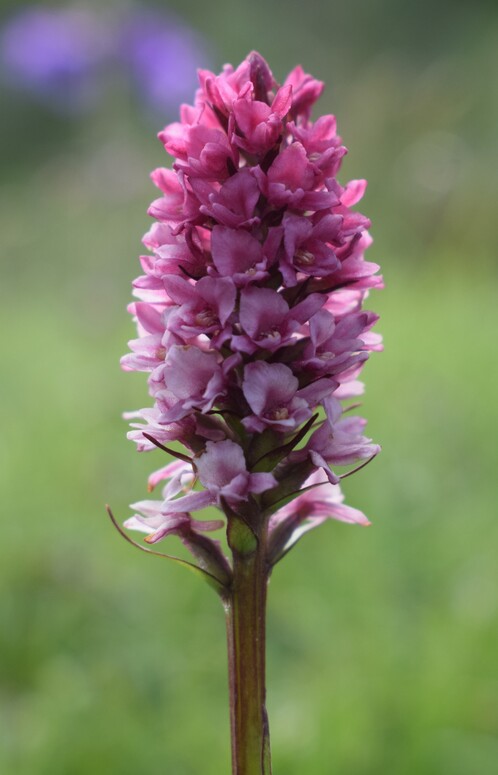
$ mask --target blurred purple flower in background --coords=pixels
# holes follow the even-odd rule
[[[208,59],[202,38],[185,23],[175,16],[148,8],[133,7],[123,11],[118,8],[99,11],[80,6],[62,8],[38,7],[26,8],[9,19],[0,31],[0,59],[5,80],[13,87],[19,89],[60,110],[74,112],[92,107],[103,93],[107,81],[101,77],[114,68],[114,72],[129,78],[136,89],[140,99],[154,111],[167,118],[177,111],[178,105],[190,95],[197,83],[196,62]]]
[[[110,54],[109,38],[99,18],[87,9],[78,7],[62,8],[26,8],[7,22],[0,34],[0,54],[5,77],[11,84],[24,90],[59,108],[70,110],[85,108],[94,101],[99,92],[98,71]]]
[[[137,9],[130,13],[123,26],[121,55],[130,68],[131,75],[141,99],[147,103],[151,109],[162,114],[176,114],[180,103],[190,98],[193,90],[198,86],[197,71],[198,62],[208,59],[205,42],[196,32],[175,16],[150,9]]]

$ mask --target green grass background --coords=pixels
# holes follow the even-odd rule
[[[276,570],[269,589],[268,696],[275,775],[385,775],[469,775],[498,772],[497,366],[496,163],[496,13],[491,3],[437,7],[379,3],[377,17],[365,1],[347,9],[318,3],[313,12],[278,2],[269,9],[259,0],[254,6],[214,3],[209,14],[193,3],[187,17],[211,38],[215,61],[240,60],[251,47],[261,48],[280,77],[298,61],[331,84],[321,108],[335,111],[350,152],[342,178],[366,175],[371,182],[363,210],[374,219],[371,258],[383,264],[387,289],[372,294],[370,307],[381,313],[386,350],[367,364],[364,411],[371,435],[384,446],[382,456],[344,484],[349,503],[365,510],[374,524],[366,530],[331,522],[306,537]],[[112,99],[99,112],[78,122],[52,116],[5,91],[10,108],[3,126],[0,232],[3,282],[0,291],[0,328],[2,332],[0,470],[2,526],[0,549],[0,772],[10,775],[218,775],[230,771],[223,611],[212,592],[184,570],[134,551],[112,530],[103,508],[108,501],[123,520],[129,503],[144,497],[147,472],[161,464],[160,454],[138,455],[126,440],[121,411],[147,405],[145,378],[119,372],[118,361],[134,331],[125,311],[147,221],[145,210],[154,193],[146,174],[166,159],[153,135],[162,122],[143,115],[117,79]],[[421,23],[425,8],[432,24]]]

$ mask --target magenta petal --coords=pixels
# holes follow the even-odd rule
[[[215,372],[219,369],[216,355],[212,353],[206,353],[195,347],[181,347],[175,346],[170,348],[166,359],[164,380],[169,390],[180,399],[201,396]]]
[[[163,316],[160,309],[152,305],[138,302],[134,306],[134,314],[136,315],[138,323],[141,325],[146,332],[154,334],[160,334],[164,333],[164,327]]]
[[[308,190],[313,184],[315,177],[313,171],[312,166],[308,160],[305,150],[300,143],[294,143],[279,154],[273,163],[268,173],[268,179],[271,184],[281,184],[287,189],[293,192],[299,189]]]
[[[240,301],[240,322],[244,330],[252,338],[260,338],[266,333],[279,328],[290,309],[282,296],[272,289],[253,287],[248,287],[241,292]]]
[[[335,474],[330,468],[327,462],[317,451],[311,450],[310,457],[313,463],[317,468],[322,468],[330,483],[334,485],[338,484],[340,481],[340,477]]]
[[[197,295],[195,286],[191,282],[187,281],[184,277],[172,275],[166,275],[162,278],[164,287],[169,297],[174,303],[179,305],[195,301]]]
[[[348,206],[352,206],[362,199],[367,187],[367,181],[359,179],[357,180],[352,180],[347,184],[341,197],[342,204]]]
[[[296,393],[298,386],[298,381],[289,368],[283,364],[269,364],[260,361],[246,365],[244,372],[243,392],[251,408],[257,416],[267,411],[287,405]]]
[[[297,391],[297,395],[302,398],[311,406],[316,406],[322,402],[326,398],[331,396],[337,386],[337,382],[331,379],[326,378],[322,378]]]
[[[202,277],[196,285],[196,291],[203,300],[209,304],[212,309],[216,311],[220,323],[224,325],[234,309],[236,298],[236,289],[231,278],[224,278]]]
[[[229,440],[218,442],[207,442],[206,450],[196,461],[199,478],[201,482],[218,502],[222,502],[222,498],[229,502],[239,502],[247,499],[250,492],[258,493],[275,486],[276,481],[271,474],[249,474],[246,468],[246,463],[242,447]]]
[[[336,504],[331,509],[330,516],[336,520],[352,524],[359,524],[363,526],[368,526],[372,524],[365,515],[359,510],[344,504]]]
[[[157,485],[160,482],[170,478],[185,470],[186,468],[185,463],[179,459],[172,462],[154,472],[148,477],[148,487],[149,491],[153,490]],[[181,484],[179,484],[177,492],[181,491]]]
[[[221,226],[217,226],[213,229],[211,245],[213,261],[217,269],[222,276],[230,277],[234,275],[250,271],[264,259],[262,247],[258,240],[247,232],[234,230]]]
[[[170,521],[165,523],[155,531],[149,534],[147,538],[145,539],[147,543],[154,544],[168,536],[177,534],[184,527],[190,523],[190,518],[186,515],[173,515]]]
[[[255,473],[250,475],[250,488],[251,492],[257,493],[261,493],[276,486],[277,486],[278,482],[272,474],[268,473]]]
[[[324,87],[324,83],[315,79],[311,76],[305,73],[300,65],[290,72],[284,84],[292,86],[292,115],[303,114],[304,117],[308,118],[313,104],[319,99]]]
[[[284,118],[290,110],[292,103],[292,84],[288,84],[281,87],[277,92],[271,106],[272,112],[276,113],[280,118]]]
[[[188,512],[202,509],[213,504],[212,496],[207,491],[199,492],[195,492],[193,491],[186,495],[168,502],[163,503],[162,508],[162,513],[166,515],[180,511]]]
[[[304,323],[310,321],[316,317],[316,314],[324,304],[326,300],[323,294],[311,294],[301,302],[294,306],[291,310],[291,316],[300,323]]]
[[[246,472],[246,464],[244,454],[242,448],[237,444],[229,440],[217,442],[208,442],[206,445],[206,452],[198,458],[196,462],[199,479],[204,486],[209,488],[212,487],[221,488],[228,484],[238,475]]]

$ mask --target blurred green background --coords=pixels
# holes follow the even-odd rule
[[[335,113],[349,153],[340,178],[368,177],[369,189],[361,210],[373,220],[371,259],[382,264],[387,290],[372,295],[370,307],[381,313],[386,350],[367,365],[364,410],[372,437],[383,445],[383,453],[372,465],[344,483],[349,503],[363,509],[375,523],[368,531],[332,522],[307,536],[274,572],[269,603],[268,690],[275,775],[498,774],[497,366],[498,286],[496,208],[498,189],[498,10],[495,2],[356,0],[349,2],[176,2],[168,6],[203,40],[212,68],[240,60],[254,47],[267,57],[279,80],[298,62],[328,85],[318,109]],[[120,413],[147,405],[145,376],[120,373],[118,361],[134,331],[126,310],[153,190],[147,172],[167,159],[154,134],[176,113],[145,106],[116,61],[105,72],[103,98],[77,111],[51,104],[2,77],[0,196],[2,375],[0,602],[0,772],[10,775],[219,775],[230,770],[223,610],[212,592],[182,569],[132,550],[111,528],[103,508],[108,501],[123,520],[130,502],[146,497],[146,475],[161,464],[160,455],[136,455]],[[6,25],[25,5],[3,0],[0,25]],[[112,31],[112,11],[122,13],[125,4],[105,6]]]

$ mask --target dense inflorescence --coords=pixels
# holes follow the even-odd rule
[[[328,115],[311,122],[311,110],[324,85],[297,67],[279,87],[262,56],[252,52],[236,70],[226,65],[220,75],[201,70],[194,105],[182,105],[180,122],[169,125],[158,135],[173,160],[173,169],[156,169],[151,176],[161,193],[148,210],[156,222],[142,240],[151,253],[140,258],[144,274],[133,283],[137,300],[129,307],[137,322],[139,337],[130,343],[131,353],[122,358],[124,369],[150,372],[149,389],[155,406],[129,415],[133,429],[128,435],[142,451],[179,442],[186,448],[175,461],[151,475],[148,488],[163,485],[162,498],[133,504],[136,513],[125,526],[145,532],[151,544],[171,534],[179,536],[204,568],[221,580],[231,571],[216,542],[204,533],[228,525],[239,520],[257,535],[262,523],[268,527],[268,564],[276,562],[303,532],[328,518],[368,525],[364,514],[343,504],[336,467],[366,461],[380,449],[363,435],[365,420],[346,412],[341,402],[355,399],[363,391],[358,376],[371,350],[380,349],[380,337],[370,331],[378,316],[361,308],[370,288],[382,287],[377,265],[364,261],[364,252],[371,242],[368,219],[352,209],[364,193],[366,181],[354,180],[341,187],[336,178],[346,150],[336,132],[335,117]],[[192,512],[216,506],[224,519],[208,521],[192,517]]]

